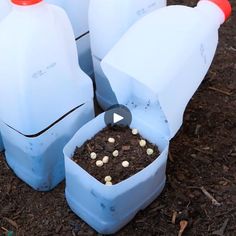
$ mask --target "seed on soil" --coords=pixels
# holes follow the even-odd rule
[[[111,176],[107,176],[104,178],[105,182],[111,182],[112,181],[112,177]]]
[[[103,163],[105,164],[109,162],[109,157],[108,156],[104,156],[102,160]]]
[[[102,162],[104,161],[99,160],[97,161],[96,162],[96,166],[101,167],[102,167],[104,163]]]
[[[140,140],[139,144],[141,147],[145,147],[146,145],[146,141],[144,140]]]
[[[119,152],[120,151],[116,150],[111,154],[115,157],[118,157],[119,153]]]
[[[106,182],[106,184],[104,185],[110,186],[114,185],[111,183],[113,182]]]
[[[149,155],[149,156],[153,154],[154,152],[154,150],[150,148],[148,148],[147,151],[147,155]]]
[[[97,154],[94,152],[93,151],[90,155],[90,158],[94,160],[97,158]]]
[[[113,138],[109,138],[108,141],[110,143],[115,143],[115,139]]]
[[[132,129],[132,133],[133,135],[137,135],[138,133],[138,129]]]
[[[123,161],[122,164],[123,167],[125,168],[129,167],[129,162],[127,161]]]

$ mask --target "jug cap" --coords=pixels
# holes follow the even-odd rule
[[[13,4],[24,6],[27,6],[36,4],[40,2],[42,2],[42,0],[11,0]]]
[[[227,0],[200,0],[203,1],[209,1],[217,5],[223,12],[225,16],[225,21],[230,17],[232,10],[232,8],[230,2]]]

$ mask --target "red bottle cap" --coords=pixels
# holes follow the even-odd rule
[[[42,1],[43,0],[11,0],[12,2],[13,3],[17,5],[26,6],[33,5],[38,3]]]
[[[232,8],[230,2],[227,0],[208,0],[216,4],[223,12],[225,16],[225,20],[227,20],[231,14],[232,10]]]

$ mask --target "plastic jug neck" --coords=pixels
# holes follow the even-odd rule
[[[197,6],[197,8],[204,12],[212,17],[218,18],[220,20],[220,24],[222,24],[230,17],[232,10],[232,8],[230,2],[227,0],[200,0]]]
[[[21,6],[29,6],[37,4],[43,1],[44,0],[11,0],[13,4]]]

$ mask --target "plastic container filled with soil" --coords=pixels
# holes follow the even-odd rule
[[[66,172],[66,197],[69,205],[74,212],[99,232],[106,234],[114,233],[130,221],[140,209],[144,209],[148,205],[160,194],[164,187],[166,179],[165,174],[168,150],[168,140],[162,135],[157,130],[153,132],[152,128],[133,116],[131,128],[107,128],[104,119],[104,112],[80,129],[64,149]],[[132,134],[132,129],[137,128],[139,133],[137,136]],[[102,161],[105,156],[109,157],[108,164]],[[146,141],[145,147],[141,147],[139,141]],[[109,143],[108,138],[114,138],[116,143]],[[121,132],[127,139],[119,139],[119,134],[121,138]],[[154,151],[151,155],[146,153],[149,149]],[[101,160],[102,166],[97,166],[96,162]],[[95,157],[90,153],[95,154],[96,159],[91,159]],[[106,177],[111,179],[104,180]],[[118,151],[118,154],[114,151]]]

